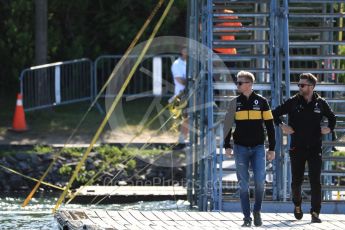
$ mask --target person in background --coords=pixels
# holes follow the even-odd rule
[[[187,82],[186,75],[186,73],[187,47],[186,46],[182,46],[180,50],[180,57],[174,61],[171,67],[171,71],[173,76],[174,86],[174,94],[173,98],[169,100],[169,102],[173,101],[175,99],[183,97],[183,94],[185,94],[186,86]],[[188,135],[188,115],[185,109],[184,109],[182,113],[182,123],[180,128],[179,143],[185,143],[186,140]]]

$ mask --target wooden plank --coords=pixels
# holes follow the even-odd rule
[[[210,212],[209,215],[210,215],[216,219],[218,220],[225,221],[229,219],[223,215],[219,212]]]
[[[165,211],[165,213],[164,211],[165,215],[169,216],[169,218],[170,218],[174,221],[180,221],[184,219],[182,218],[177,214],[179,212],[173,211]]]
[[[323,221],[322,224],[322,226],[326,228],[327,229],[334,229],[338,228],[338,226],[333,224],[335,223],[333,222],[337,222],[335,221]]]
[[[206,219],[198,213],[201,213],[199,212],[186,212],[186,214],[187,214],[196,220],[201,221],[203,221],[208,220]]]
[[[345,221],[345,215],[335,214],[322,214],[321,212],[320,217],[323,220],[332,220],[341,221]]]
[[[134,210],[132,210],[128,212],[137,220],[140,221],[151,221],[145,217],[140,211]]]
[[[166,212],[152,211],[152,215],[153,214],[162,221],[169,221],[174,220],[172,219],[168,216],[164,213]]]
[[[95,211],[98,216],[105,222],[109,224],[110,226],[114,227],[114,228],[119,230],[126,229],[123,224],[120,223],[122,222],[118,222],[116,221],[110,216],[109,215],[106,211],[102,210],[97,210]]]
[[[202,227],[203,226],[202,223],[196,220],[191,220],[193,221],[188,221],[189,224],[193,227]]]
[[[175,212],[175,214],[179,216],[182,220],[187,221],[194,221],[197,219],[195,219],[189,215],[188,216],[187,212]]]
[[[205,220],[212,221],[218,220],[219,219],[210,214],[214,212],[198,212],[198,215],[202,216]]]
[[[294,226],[303,227],[303,229],[312,229],[310,230],[315,229],[313,230],[317,229],[321,229],[319,227],[318,228],[316,224],[316,226],[312,226],[310,220],[302,220],[304,219],[296,221],[295,220],[293,227],[294,228],[296,227]]]
[[[278,216],[280,217],[277,217],[281,219],[279,220],[288,227],[292,227],[293,226],[293,222],[296,221],[294,217],[292,218],[288,215],[287,214],[283,214],[283,215],[279,213]],[[263,220],[264,221],[265,221],[264,217]]]
[[[340,216],[344,216],[343,215],[333,214],[320,214],[320,218],[322,218],[322,220],[333,220],[337,221],[341,220],[340,217]]]
[[[80,217],[78,219],[81,223],[81,227],[83,227],[83,225],[88,226],[96,226],[96,224],[90,219],[89,218],[86,213],[82,210],[72,211],[73,210],[69,211],[64,212],[69,215],[71,219],[76,218],[76,214],[75,216],[74,212],[80,213],[84,213],[83,215],[81,214],[77,215]],[[74,222],[73,225],[77,224],[77,222]],[[70,223],[72,223],[71,220]],[[79,226],[78,227],[79,229]]]
[[[174,230],[178,229],[176,227],[165,224],[164,223],[159,221],[160,222],[154,223],[155,224],[150,226],[154,229],[162,230],[162,229],[164,230],[169,229]]]
[[[129,225],[125,225],[126,229],[135,230],[142,230],[142,228],[141,227],[136,225],[128,224]]]
[[[262,218],[265,226],[267,225],[265,224],[273,226],[277,228],[291,227],[292,226],[288,224],[288,221],[282,221],[286,219],[284,218],[283,218],[277,213],[262,213]]]
[[[227,220],[239,221],[241,220],[242,222],[243,218],[243,214],[242,213],[230,212],[221,212],[221,216],[222,214],[226,219],[227,217]]]
[[[266,221],[276,226],[277,227],[281,228],[282,227],[287,227],[290,225],[284,224],[286,223],[281,221],[282,219],[278,214],[274,213],[262,213],[262,217],[263,221]]]
[[[282,221],[289,222],[296,220],[294,216],[292,214],[282,213],[277,213],[277,217]]]
[[[55,218],[56,218],[61,229],[62,229],[66,226],[70,229],[80,229],[83,225],[83,223],[81,221],[77,220],[76,221],[71,218],[67,211],[61,211],[61,210],[56,213]]]
[[[186,195],[187,191],[185,187],[181,186],[83,186],[77,190],[78,194],[77,196],[91,196],[89,195],[106,196],[112,195],[121,196],[129,196],[133,195],[146,196],[167,196],[182,195]]]
[[[216,212],[197,212],[157,211],[117,211],[95,210],[60,210],[56,215],[61,227],[66,224],[70,229],[81,229],[86,225],[86,229],[94,229],[98,228],[105,229],[120,229],[118,230],[133,229],[150,230],[154,229],[161,230],[175,230],[182,229],[195,230],[237,229],[241,228],[243,221],[242,213]],[[296,229],[323,229],[321,230],[344,229],[345,221],[338,221],[337,218],[342,219],[342,215],[322,215],[323,222],[320,224],[311,224],[310,219],[310,215],[306,215],[304,219],[296,221],[291,213],[262,213],[263,223],[262,228]]]
[[[141,213],[149,220],[152,221],[159,221],[160,219],[150,211],[146,211],[144,212]]]
[[[345,222],[335,221],[331,221],[331,223],[335,226],[334,229],[338,229],[336,228],[343,229],[344,228]]]
[[[224,223],[228,226],[232,228],[236,228],[240,227],[243,223],[243,221],[238,221],[229,220],[225,221],[221,221]]]
[[[310,226],[314,227],[316,229],[320,229],[325,230],[329,229],[326,225],[325,227],[325,223],[320,223],[322,224],[318,223],[311,223]]]
[[[95,212],[96,211],[89,210],[85,210],[85,213],[92,222],[98,226],[102,228],[110,229],[111,227],[110,225],[105,222],[100,218],[98,216]]]
[[[130,223],[130,225],[133,225],[138,226],[144,229],[145,228],[147,227],[144,225],[139,221],[133,217],[129,211],[123,211],[119,212],[119,213],[121,217],[122,216],[126,221]]]
[[[268,221],[263,221],[263,226],[265,226],[265,227],[269,224],[274,228],[291,228],[283,222],[282,222],[278,220],[270,220]]]
[[[229,227],[229,226],[227,223],[226,225],[224,221],[213,220],[213,222],[211,219],[210,221],[213,225],[223,229]]]
[[[108,215],[119,224],[123,226],[127,229],[127,227],[125,227],[131,223],[129,223],[118,213],[118,211],[107,211]]]
[[[202,221],[198,220],[200,221],[196,221],[200,223],[200,227],[201,226],[209,228],[213,228],[217,226],[215,225],[210,221],[208,221],[200,220]]]

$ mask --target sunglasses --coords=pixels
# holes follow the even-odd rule
[[[305,84],[301,83],[303,84],[298,84],[298,87],[303,88],[306,86],[313,86],[310,84]]]
[[[251,83],[249,82],[242,82],[238,81],[240,82],[236,82],[236,85],[242,86],[240,85],[247,83]]]

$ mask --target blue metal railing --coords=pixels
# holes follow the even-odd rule
[[[35,66],[25,69],[21,73],[19,78],[20,84],[20,92],[23,96],[23,103],[25,111],[30,111],[79,102],[83,101],[92,100],[97,95],[112,72],[117,62],[121,59],[122,55],[104,55],[99,57],[94,62],[86,58]],[[157,56],[149,55],[145,56],[145,59],[136,73],[136,77],[133,78],[125,92],[124,96],[134,95],[151,96],[156,95],[154,89],[156,80],[153,73],[154,66],[153,62],[154,58],[161,58],[161,78],[159,81],[161,90],[159,96],[173,96],[174,86],[170,68],[173,62],[177,57],[176,53]],[[127,69],[131,69],[130,62],[128,60],[129,65]],[[129,56],[130,61],[133,56]]]
[[[23,70],[20,75],[20,92],[23,96],[23,104],[25,111],[29,111],[51,107],[57,105],[69,104],[82,101],[91,100],[92,96],[93,72],[92,73],[93,64],[91,60],[86,58],[74,60],[54,63],[31,67]]]
[[[141,63],[132,80],[129,84],[125,91],[124,96],[135,95],[139,95],[141,94],[147,96],[154,96],[153,89],[153,58],[162,58],[162,82],[164,86],[162,94],[164,96],[173,96],[174,86],[170,68],[173,62],[179,55],[173,54],[170,55],[159,55],[161,56],[146,55],[144,61]],[[94,84],[93,84],[95,95],[97,95],[99,91],[107,80],[114,68],[117,63],[121,59],[122,55],[102,55],[95,60],[94,65]],[[114,79],[119,85],[123,79],[124,75],[130,70],[132,65],[131,60],[137,58],[137,56],[130,55],[124,63],[129,66],[125,68],[121,67],[122,72],[117,74]],[[115,79],[119,77],[119,75],[122,79]]]

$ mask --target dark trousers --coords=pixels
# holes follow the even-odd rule
[[[301,189],[304,177],[305,167],[306,161],[308,164],[310,185],[311,187],[311,208],[310,212],[320,213],[321,205],[321,175],[322,159],[321,148],[313,149],[304,149],[292,148],[290,151],[290,156],[292,179],[291,187],[292,189],[292,201],[296,206],[300,206],[302,202]]]

